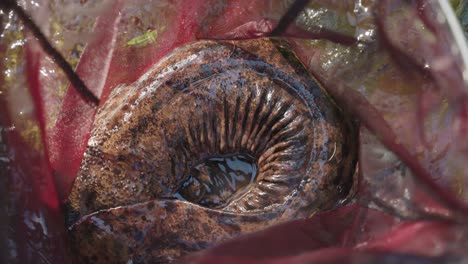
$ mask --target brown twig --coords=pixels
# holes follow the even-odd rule
[[[274,28],[270,34],[270,36],[279,36],[283,34],[292,22],[297,18],[301,11],[303,11],[309,2],[309,0],[296,0],[286,12],[284,16],[282,16],[282,17],[275,28]]]
[[[40,29],[36,24],[25,11],[16,1],[10,0],[1,0],[0,6],[8,10],[12,10],[32,33],[37,39],[46,54],[48,54],[53,60],[63,71],[74,88],[75,88],[82,98],[82,99],[91,104],[97,106],[99,103],[99,98],[95,95],[90,90],[83,81],[74,71],[70,65],[58,50],[53,47],[48,40],[46,36],[42,33]]]
[[[424,168],[414,155],[409,152],[405,146],[401,144],[397,136],[393,130],[374,106],[369,103],[365,97],[343,83],[336,85],[331,85],[327,86],[327,90],[336,99],[339,104],[347,109],[359,119],[364,126],[377,136],[380,141],[390,150],[397,155],[402,162],[414,173],[414,176],[426,189],[431,191],[438,196],[439,200],[448,207],[458,213],[459,216],[466,216],[468,213],[468,206],[436,183],[429,171]]]

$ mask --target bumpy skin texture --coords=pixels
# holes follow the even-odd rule
[[[319,210],[330,208],[347,193],[357,155],[355,131],[328,97],[314,82],[284,43],[261,39],[237,42],[201,41],[176,49],[133,84],[116,88],[98,113],[79,174],[73,186],[69,201],[68,222],[80,220],[71,227],[72,244],[80,261],[125,262],[131,259],[135,261],[169,261],[238,235],[262,229],[275,223],[309,215]],[[187,177],[191,168],[206,158],[235,153],[251,155],[257,162],[259,171],[255,182],[223,208],[216,210],[205,208],[188,202],[165,199],[174,195]]]

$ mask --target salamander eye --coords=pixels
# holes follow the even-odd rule
[[[310,77],[299,62],[285,47],[286,43],[274,43],[266,39],[240,42],[200,41],[178,49],[159,63],[132,85],[117,87],[98,113],[81,169],[70,196],[70,205],[80,216],[101,209],[132,204],[159,198],[176,198],[210,208],[236,213],[251,213],[289,209],[305,215],[312,209],[323,208],[340,199],[349,184],[354,163],[355,143],[350,140],[352,133],[339,110]]]

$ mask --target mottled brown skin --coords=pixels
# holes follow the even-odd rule
[[[351,180],[356,154],[355,132],[331,100],[313,81],[307,72],[283,42],[262,39],[237,42],[200,41],[177,49],[157,64],[133,84],[116,88],[98,113],[79,174],[74,184],[69,200],[68,223],[81,219],[70,228],[72,244],[80,262],[166,262],[241,234],[259,230],[276,223],[300,217],[306,217],[320,210],[330,208],[346,195]],[[186,178],[191,168],[206,158],[235,153],[248,154],[257,161],[259,172],[255,183],[221,209],[214,210],[183,201],[167,199],[176,193]]]

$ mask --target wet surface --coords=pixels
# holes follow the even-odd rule
[[[308,6],[294,23],[312,32],[317,28],[332,29],[372,45],[355,47],[334,46],[326,40],[290,40],[301,60],[335,98],[340,106],[358,115],[364,126],[371,126],[377,139],[385,142],[385,146],[395,152],[388,135],[393,131],[399,136],[396,143],[404,145],[415,156],[409,160],[397,151],[397,157],[375,154],[376,143],[361,141],[359,170],[364,179],[365,192],[356,197],[363,206],[370,206],[391,214],[396,220],[409,217],[426,220],[435,215],[457,220],[446,210],[435,210],[430,201],[448,200],[448,206],[455,204],[455,209],[464,207],[452,201],[466,201],[466,142],[461,124],[466,118],[466,102],[462,87],[467,85],[456,75],[466,70],[466,45],[453,38],[455,20],[450,10],[441,12],[439,5],[465,7],[464,1],[430,1],[423,7],[409,1],[318,1]],[[0,42],[5,59],[2,68],[5,85],[0,91],[5,108],[1,116],[12,119],[12,123],[3,119],[1,126],[8,153],[2,161],[12,187],[5,190],[13,204],[7,207],[6,218],[10,219],[7,251],[21,262],[41,259],[50,263],[69,253],[61,249],[54,252],[50,249],[63,245],[50,231],[62,225],[53,222],[62,216],[43,213],[56,200],[53,186],[43,187],[49,176],[46,150],[53,154],[51,162],[60,199],[66,196],[78,169],[94,117],[95,111],[83,111],[76,102],[82,99],[67,95],[62,103],[68,83],[52,60],[42,55],[33,38],[29,38],[14,13],[0,10],[3,26]],[[50,38],[50,42],[64,55],[73,67],[80,61],[77,73],[98,96],[104,88],[104,98],[119,83],[129,84],[173,48],[194,39],[192,34],[204,33],[196,39],[254,38],[268,33],[271,23],[264,23],[264,18],[281,18],[291,1],[262,1],[246,5],[241,1],[222,1],[227,5],[217,8],[203,8],[202,1],[174,6],[173,1],[144,1],[137,6],[131,1],[117,11],[122,21],[112,19],[112,14],[88,8],[96,1],[81,1],[70,6],[64,1],[21,1],[23,5]],[[217,238],[224,239],[218,228],[214,238],[209,236],[200,213],[210,211],[195,204],[172,200],[139,202],[141,197],[131,201],[119,201],[112,205],[104,205],[103,211],[83,216],[73,230],[83,230],[87,225],[97,233],[93,244],[85,233],[77,232],[75,238],[83,248],[90,246],[94,260],[105,260],[104,256],[120,249],[129,256],[115,261],[142,262],[151,247],[137,253],[144,239],[156,238],[161,243],[153,244],[154,252],[146,261],[172,260],[177,254],[210,246]],[[364,235],[375,239],[376,229],[362,228],[362,224],[380,227],[377,232],[398,230],[397,239],[377,238],[377,242],[385,249],[397,252],[410,249],[409,254],[433,256],[446,254],[467,255],[458,240],[449,238],[431,228],[415,233],[385,222],[380,217],[376,222],[363,219],[361,213],[354,211],[345,221],[353,219],[359,226],[345,230],[345,243]],[[228,214],[231,209],[224,204],[210,213],[224,214],[222,221],[228,228],[225,236],[230,237],[246,232],[247,218],[257,216],[258,212]],[[284,235],[292,233],[285,228],[278,234],[279,248],[267,252],[285,253],[288,247],[299,248],[292,243],[284,243]],[[413,62],[422,62],[420,69],[437,79],[437,85],[417,82],[418,68]],[[145,225],[132,226],[139,218],[155,225],[179,228],[148,233]],[[307,234],[312,238],[329,240],[330,236],[320,224]],[[434,190],[422,188],[419,179],[445,189],[451,196],[444,196]],[[332,209],[332,235],[345,222]],[[433,180],[425,176],[424,171],[412,169],[414,176],[404,164],[416,163],[425,166]],[[196,157],[188,166],[189,171],[213,157],[208,155],[200,159]],[[257,253],[265,243],[251,243],[247,241],[243,244]],[[68,118],[57,120],[60,128],[51,133],[58,110]],[[158,222],[144,217],[157,215],[164,219],[170,213],[174,219]],[[458,238],[466,237],[465,226],[459,225],[454,230]],[[41,140],[39,134],[48,135],[56,132],[59,136],[50,142]],[[279,213],[272,213],[269,218],[263,218],[264,223],[278,221]],[[100,195],[92,191],[85,195],[89,204]],[[103,234],[107,234],[116,247],[103,244]],[[328,207],[311,203],[310,213]],[[417,106],[431,107],[430,113],[418,113]],[[191,173],[186,171],[176,185],[180,187]],[[363,107],[356,94],[376,108]],[[143,204],[149,204],[161,210],[140,210]],[[187,230],[193,232],[191,241],[181,239]],[[328,245],[341,248],[336,253],[342,252],[343,240]],[[387,259],[381,251],[371,262]],[[108,23],[93,22],[96,16],[112,21]],[[384,118],[379,126],[373,126],[376,116]],[[130,183],[122,184],[135,192],[139,189]],[[322,250],[315,248],[309,253],[323,256]],[[110,167],[116,176],[120,176],[120,167]],[[171,203],[185,205],[179,213]],[[406,258],[395,253],[388,261]],[[36,52],[25,57],[24,52],[32,47]],[[134,170],[141,170],[142,161],[134,163]],[[429,139],[430,146],[420,145],[421,140]],[[111,196],[126,189],[117,186]],[[252,55],[256,56],[257,49],[245,49]],[[191,212],[194,218],[186,218],[183,211]],[[30,94],[34,97],[34,102],[24,101]],[[339,150],[339,145],[329,145],[328,149]],[[114,158],[124,164],[126,156]],[[114,211],[120,219],[108,217]],[[47,119],[44,127],[39,128],[43,118]],[[457,16],[464,21],[466,11]],[[118,30],[117,42],[111,40]],[[433,257],[435,262],[449,260]],[[245,22],[247,27],[233,28]],[[31,160],[36,151],[40,157]],[[429,233],[434,239],[423,239]],[[157,253],[163,246],[169,250]],[[350,253],[358,256],[361,249]],[[283,6],[274,8],[266,7],[278,4]],[[253,185],[264,178],[258,176]],[[300,255],[295,260],[304,262]],[[412,263],[422,260],[414,257]],[[342,97],[351,98],[343,103]],[[217,225],[209,222],[209,228]],[[234,256],[242,256],[243,250]],[[170,16],[176,12],[181,16]],[[43,103],[45,112],[40,111]]]
[[[188,178],[182,185],[178,192],[173,196],[178,199],[185,200],[211,208],[221,208],[234,199],[245,192],[248,186],[254,182],[257,175],[258,168],[255,160],[251,157],[241,154],[233,155],[221,156],[209,158],[192,168]]]
[[[141,255],[147,261],[157,256],[168,260],[210,246],[215,243],[287,220],[306,216],[333,206],[347,196],[354,171],[357,143],[354,130],[327,96],[311,78],[288,48],[286,43],[263,39],[237,42],[200,41],[180,48],[157,64],[132,85],[117,87],[98,113],[78,177],[74,184],[69,200],[68,223],[72,224],[82,218],[70,228],[79,258],[94,254],[83,243],[105,248],[120,243],[132,251],[129,256]],[[148,230],[141,241],[126,243],[131,229]],[[158,247],[146,245],[144,241],[157,241]],[[163,215],[172,216],[160,222]]]

